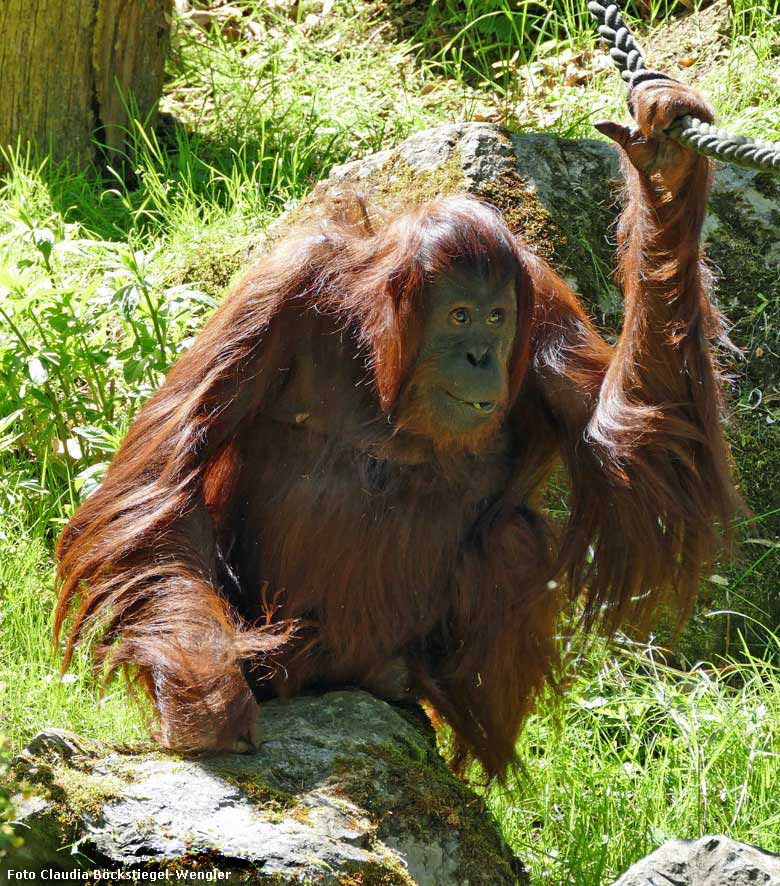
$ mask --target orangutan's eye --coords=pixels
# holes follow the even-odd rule
[[[505,311],[502,309],[494,309],[489,315],[487,319],[488,324],[496,326],[502,325],[505,319]]]
[[[460,308],[452,311],[450,315],[453,322],[459,325],[467,324],[470,320],[469,312],[464,308]]]

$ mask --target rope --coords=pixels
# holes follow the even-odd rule
[[[733,134],[689,115],[680,118],[667,132],[675,141],[706,156],[756,170],[780,171],[780,143]],[[615,2],[604,5],[596,0],[587,3],[589,11],[598,24],[598,32],[610,45],[609,54],[629,88],[650,79],[667,79],[665,75],[647,70],[643,54],[624,21],[619,7]]]

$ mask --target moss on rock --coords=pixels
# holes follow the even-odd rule
[[[401,157],[397,152],[393,152],[388,159],[371,179],[370,188],[371,207],[391,212],[396,212],[416,207],[436,198],[449,195],[463,190],[465,182],[462,166],[457,151],[453,151],[442,165],[434,169],[417,169]]]
[[[376,745],[357,767],[354,759],[344,760],[336,775],[336,791],[376,817],[378,839],[392,843],[393,837],[400,834],[444,846],[457,837],[457,881],[476,886],[491,886],[499,882],[527,882],[527,875],[522,865],[507,849],[496,826],[490,827],[491,814],[483,800],[466,784],[454,778],[432,739],[425,755],[407,753],[406,747]],[[389,806],[393,809],[392,817],[385,816]]]
[[[308,224],[325,214],[340,214],[340,201],[354,193],[365,200],[370,214],[373,218],[386,216],[413,209],[431,200],[463,191],[465,186],[464,174],[457,152],[453,151],[442,165],[433,169],[417,169],[397,152],[393,150],[368,178],[354,177],[349,174],[335,182],[328,181],[317,187],[298,209],[285,219],[284,227],[277,230],[282,232],[301,224]]]
[[[172,275],[174,282],[192,284],[196,285],[208,294],[215,298],[219,297],[243,268],[247,262],[244,244],[236,245],[235,241],[230,243],[210,243],[209,247],[193,252],[179,270]]]
[[[396,858],[388,854],[386,860],[360,866],[352,865],[347,865],[347,871],[338,877],[338,886],[416,886],[415,882]]]
[[[480,190],[480,194],[499,209],[511,230],[531,244],[538,255],[552,263],[566,251],[568,244],[568,237],[560,225],[541,201],[516,171],[508,170],[503,176],[485,184]]]
[[[38,779],[22,821],[35,842],[36,862],[51,866],[64,860],[57,847],[77,842],[88,857],[82,866],[114,868],[121,865],[153,870],[231,872],[231,881],[283,886],[306,883],[334,886],[409,886],[424,882],[494,886],[526,882],[522,868],[502,839],[483,801],[454,777],[437,751],[434,732],[425,715],[411,707],[398,709],[359,690],[268,702],[263,711],[262,740],[257,754],[210,756],[188,761],[161,759],[154,754],[122,757],[107,747],[91,753],[76,736],[55,731],[40,734],[23,753],[28,775]]]

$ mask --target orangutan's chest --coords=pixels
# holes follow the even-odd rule
[[[352,608],[373,610],[385,624],[398,623],[401,606],[412,621],[428,621],[438,615],[461,548],[480,512],[488,507],[506,484],[506,472],[491,467],[476,478],[472,488],[452,485],[425,465],[400,466],[345,447],[323,446],[321,439],[290,426],[276,430],[278,447],[250,460],[261,468],[244,480],[241,551],[242,584],[265,589],[282,601],[288,617],[336,616],[348,599]]]

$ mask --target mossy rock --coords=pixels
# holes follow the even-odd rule
[[[15,778],[26,795],[20,804],[25,843],[4,861],[10,866],[27,870],[117,868],[156,871],[218,871],[231,873],[230,881],[290,886],[303,883],[333,886],[512,886],[528,882],[523,867],[506,846],[484,802],[450,772],[437,750],[432,729],[420,711],[395,708],[363,692],[342,692],[267,703],[261,715],[261,740],[258,753],[185,760],[156,751],[135,754],[84,741],[68,733],[53,730],[39,735],[16,761]],[[56,848],[78,844],[78,855]]]

